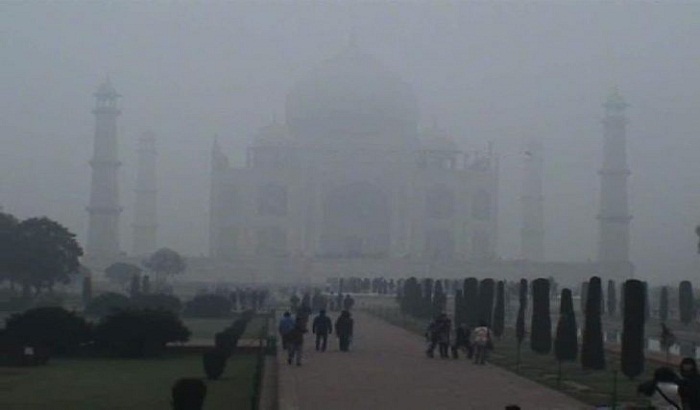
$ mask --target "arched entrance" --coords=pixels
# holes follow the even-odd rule
[[[343,185],[332,190],[325,196],[323,226],[320,244],[321,255],[327,257],[383,257],[388,255],[390,247],[390,214],[388,201],[384,192],[372,184],[360,182]]]

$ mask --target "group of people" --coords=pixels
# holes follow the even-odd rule
[[[465,323],[461,323],[454,331],[453,336],[451,321],[445,313],[442,313],[433,320],[429,324],[425,334],[428,345],[426,352],[428,357],[433,358],[436,346],[439,348],[439,354],[441,358],[450,358],[450,349],[453,358],[459,358],[459,351],[463,351],[468,359],[473,359],[476,364],[485,364],[486,359],[489,351],[493,349],[493,343],[491,331],[488,326],[483,320],[472,332]],[[452,339],[454,342],[450,343]]]
[[[315,337],[315,350],[321,352],[326,352],[328,336],[333,333],[334,328],[339,341],[339,350],[345,352],[349,351],[349,347],[352,339],[354,323],[349,310],[343,310],[335,322],[335,327],[330,317],[326,315],[326,311],[322,309],[313,320],[311,330]],[[278,327],[282,342],[282,346],[288,352],[287,361],[290,366],[294,361],[297,366],[301,366],[303,354],[304,336],[308,331],[308,323],[310,315],[305,312],[298,312],[296,318],[292,318],[291,312],[286,311],[280,321]]]
[[[668,367],[662,367],[655,370],[654,376],[653,380],[642,383],[638,386],[638,391],[646,396],[650,397],[653,407],[657,409],[700,410],[700,376],[695,359],[689,357],[682,359],[680,365],[680,374],[678,374],[672,369]]]

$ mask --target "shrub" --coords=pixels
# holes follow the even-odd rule
[[[482,280],[479,285],[478,303],[479,315],[479,320],[485,322],[490,328],[492,325],[492,320],[494,300],[495,284],[493,279],[488,278]]]
[[[621,352],[621,369],[623,374],[632,379],[642,373],[644,369],[644,322],[645,300],[645,284],[638,280],[627,280],[624,287],[625,297],[625,305],[623,313],[624,316]]]
[[[496,298],[496,302],[494,310],[494,315],[493,330],[495,337],[501,337],[503,333],[504,329],[505,321],[505,284],[502,280],[497,283]]]
[[[564,288],[561,293],[560,316],[557,325],[555,343],[555,355],[558,361],[576,361],[578,351],[577,328],[572,298],[572,293],[570,289]]]
[[[165,310],[171,312],[176,315],[178,315],[182,309],[182,303],[177,297],[172,295],[159,293],[153,294],[141,294],[131,299],[131,305],[134,309]]]
[[[142,309],[143,310],[128,309],[119,311],[104,318],[95,328],[95,340],[100,347],[106,348],[111,355],[122,357],[144,357],[157,355],[163,351],[168,342],[186,342],[189,338],[190,332],[183,324],[181,320],[170,311]]]
[[[172,406],[173,410],[201,410],[208,389],[202,380],[193,378],[182,378],[175,383],[172,389]]]
[[[694,314],[694,300],[692,286],[690,282],[686,280],[681,282],[679,288],[679,305],[680,321],[684,324],[688,324],[692,321]]]
[[[203,355],[203,364],[206,375],[209,380],[217,380],[223,373],[225,369],[228,356],[226,352],[218,348],[213,348],[205,351]]]
[[[600,277],[592,277],[588,284],[585,312],[585,321],[582,340],[581,355],[581,364],[584,369],[601,370],[605,368],[605,356],[603,344],[603,338],[601,318],[601,299],[602,295],[601,282]]]
[[[73,353],[84,343],[88,342],[91,337],[91,330],[88,323],[74,312],[70,312],[60,307],[42,307],[28,310],[23,313],[13,315],[7,319],[4,336],[22,346],[29,346],[37,348],[47,347],[51,353],[60,355]]]
[[[113,292],[106,292],[92,299],[92,300],[85,309],[85,314],[90,316],[99,317],[103,317],[121,309],[126,309],[130,303],[129,298],[121,294]]]
[[[186,303],[183,314],[187,316],[198,317],[209,317],[213,318],[220,317],[225,317],[230,316],[232,304],[229,298],[223,295],[211,294],[206,294],[202,295],[198,295],[194,298]]]
[[[550,352],[552,344],[551,329],[551,322],[549,306],[549,300],[550,284],[549,280],[542,278],[532,281],[533,307],[531,325],[531,348],[535,353],[546,354]]]

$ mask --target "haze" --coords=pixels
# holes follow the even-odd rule
[[[160,244],[190,255],[206,253],[209,197],[209,156],[214,136],[233,159],[241,160],[252,133],[275,117],[283,120],[285,95],[298,77],[341,49],[353,33],[358,46],[377,57],[414,87],[420,103],[422,125],[429,126],[435,120],[465,149],[483,148],[491,140],[501,156],[499,255],[507,259],[518,255],[520,220],[519,196],[523,140],[536,137],[544,143],[546,256],[548,260],[581,261],[595,258],[602,133],[603,101],[614,86],[631,105],[627,112],[632,224],[632,258],[640,277],[669,281],[683,278],[699,266],[693,227],[699,223],[700,183],[700,114],[700,3],[594,3],[574,2],[504,3],[387,3],[347,5],[339,3],[231,3],[195,4],[81,3],[5,3],[0,6],[0,206],[19,217],[45,215],[54,218],[85,239],[94,120],[92,93],[107,74],[122,96],[120,128],[122,250],[130,249],[137,138],[149,129],[158,137]]]

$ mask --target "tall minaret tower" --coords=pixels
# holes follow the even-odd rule
[[[155,251],[157,243],[157,183],[156,142],[155,135],[151,132],[145,132],[138,140],[138,162],[135,195],[134,214],[132,251],[134,255],[146,255]]]
[[[631,277],[633,273],[633,267],[629,259],[629,230],[631,218],[628,207],[628,201],[627,180],[630,174],[627,164],[626,143],[626,123],[625,110],[628,105],[617,91],[613,91],[604,105],[605,111],[605,116],[603,120],[604,131],[603,150],[603,164],[599,172],[601,180],[599,223],[598,259],[602,277],[623,279]]]
[[[524,260],[536,262],[544,262],[544,221],[543,198],[543,183],[542,179],[543,167],[542,144],[534,140],[527,143],[524,153],[523,180],[521,200],[522,212],[521,243],[521,256]]]
[[[120,113],[117,103],[120,97],[107,78],[94,95],[96,99],[96,105],[93,111],[95,121],[94,155],[90,163],[92,170],[90,201],[87,209],[89,213],[89,222],[87,246],[87,255],[92,258],[99,259],[109,259],[118,256],[120,252],[119,241],[119,217],[122,209],[119,205],[119,198],[117,172],[120,165],[117,154],[117,131],[116,120]]]

